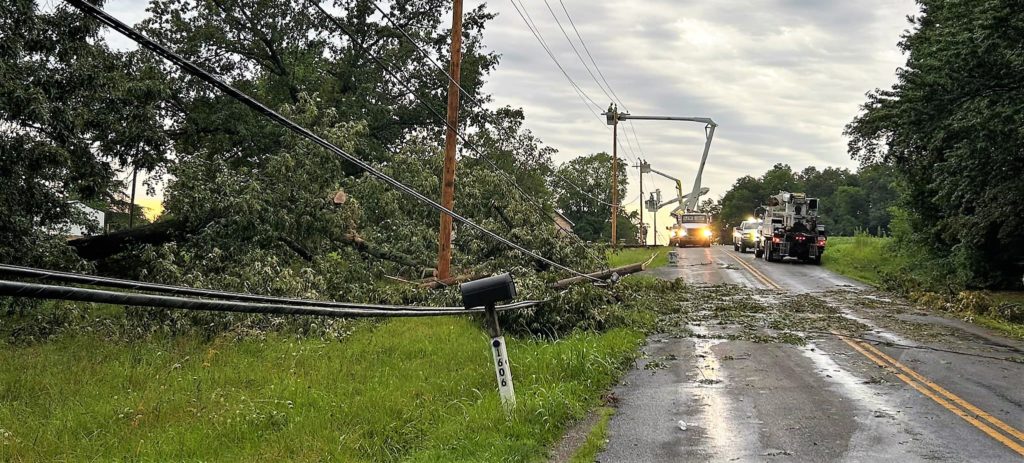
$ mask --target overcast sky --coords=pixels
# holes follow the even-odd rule
[[[669,0],[646,1],[562,0],[613,91],[633,115],[709,116],[719,124],[702,180],[712,198],[719,198],[741,175],[759,175],[779,161],[800,170],[808,165],[857,167],[847,154],[843,128],[857,112],[866,91],[893,84],[895,69],[905,62],[896,45],[901,33],[908,27],[905,17],[918,11],[912,0],[867,0],[832,2],[809,0],[714,1],[704,2]],[[497,104],[524,107],[528,125],[545,143],[559,150],[556,162],[611,149],[611,131],[587,107],[538,42],[509,0],[486,2],[499,16],[486,27],[484,44],[502,57],[486,88]],[[618,154],[632,165],[639,154],[655,167],[682,179],[687,192],[691,187],[704,142],[703,126],[696,123],[636,121],[633,128],[620,124],[620,137],[626,149]],[[526,11],[564,69],[603,110],[610,101],[573,51],[543,0],[523,0]],[[109,0],[106,9],[129,24],[145,18],[145,0]],[[585,60],[590,64],[558,0],[547,0]],[[655,186],[667,197],[674,188],[669,180],[645,175],[645,191]],[[629,202],[639,194],[636,170],[631,168]],[[669,223],[668,207],[658,215],[659,230]],[[111,33],[107,35],[114,46],[127,46],[126,40]],[[482,2],[467,1],[466,11]],[[627,209],[639,208],[639,201],[630,202]]]

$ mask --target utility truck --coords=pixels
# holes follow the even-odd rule
[[[817,198],[809,198],[803,193],[781,192],[768,198],[768,203],[761,208],[764,212],[755,247],[755,257],[763,257],[766,261],[773,262],[781,261],[788,257],[820,265],[822,255],[825,250],[827,238],[824,225],[818,223],[818,214],[819,202]]]

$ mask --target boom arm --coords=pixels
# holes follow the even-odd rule
[[[641,162],[640,169],[641,173],[654,173],[662,176],[675,182],[676,186],[677,198],[670,201],[662,205],[659,205],[659,209],[664,206],[678,201],[681,202],[683,197],[681,180],[655,169],[651,168],[650,164],[646,162]]]
[[[692,211],[696,209],[697,203],[700,195],[702,174],[709,153],[710,147],[717,124],[710,121],[706,127],[706,141],[702,157],[697,174],[695,178],[693,189],[690,194],[685,205],[685,211]]]
[[[693,188],[689,194],[685,196],[682,193],[681,183],[679,180],[650,168],[648,163],[645,169],[649,172],[653,172],[673,180],[677,183],[677,187],[678,201],[680,201],[680,209],[687,212],[695,210],[700,196],[702,195],[701,188],[702,173],[707,159],[717,123],[710,118],[700,117],[649,116],[631,115],[627,113],[616,113],[617,120],[657,120],[676,121],[699,122],[705,124],[706,140],[699,168],[695,179]],[[646,173],[643,166],[642,165],[641,172]],[[685,197],[686,203],[681,203]]]

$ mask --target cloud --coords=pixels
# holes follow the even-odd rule
[[[919,12],[913,0],[864,0],[853,2],[823,2],[815,0],[725,0],[713,2],[658,0],[640,2],[562,0],[614,91],[633,114],[708,116],[720,123],[703,178],[712,198],[720,197],[739,176],[759,175],[776,163],[788,163],[798,170],[809,165],[856,167],[847,154],[842,129],[856,114],[867,90],[892,85],[895,69],[905,61],[895,45],[907,26],[905,16]],[[528,128],[558,152],[556,162],[599,151],[611,151],[610,128],[578,96],[523,23],[510,1],[487,2],[487,8],[499,14],[485,29],[484,46],[502,55],[500,63],[484,89],[494,95],[494,105],[525,108]],[[703,146],[704,132],[700,124],[636,121],[633,128],[619,127],[625,151],[619,154],[630,164],[641,154],[657,168],[678,174],[689,191]],[[602,109],[609,102],[570,47],[542,0],[523,0],[528,11],[562,66]],[[109,0],[105,8],[130,24],[146,17],[144,0]],[[574,40],[575,36],[557,0],[547,0]],[[653,177],[644,182],[665,192],[674,190],[670,182]],[[630,197],[639,194],[635,170],[631,171]],[[107,34],[113,46],[130,46],[115,33]],[[659,224],[670,222],[666,211],[659,215]],[[465,4],[467,11],[481,2]]]
[[[671,1],[605,2],[563,0],[614,91],[633,114],[708,116],[720,123],[702,180],[711,190],[708,197],[720,197],[739,176],[759,175],[776,163],[787,163],[800,170],[807,165],[856,167],[847,154],[842,128],[855,116],[867,90],[892,85],[895,69],[905,61],[895,45],[907,25],[904,16],[918,12],[913,1],[872,0],[856,2],[824,2],[805,0],[690,2]],[[524,106],[529,127],[547,143],[559,149],[558,162],[597,151],[610,151],[611,137],[603,123],[590,114],[507,1],[487,5],[500,14],[486,29],[485,43],[504,57],[487,87],[497,103]],[[697,124],[637,121],[635,126],[644,157],[656,167],[681,177],[689,191],[703,145],[703,129]],[[562,65],[593,99],[606,106],[608,100],[575,55],[542,1],[526,1],[526,7]],[[653,177],[651,182],[665,194],[673,190],[671,182]],[[549,0],[565,27],[569,27],[557,1]],[[669,224],[667,209],[659,215],[659,224]],[[630,196],[640,193],[633,174]]]

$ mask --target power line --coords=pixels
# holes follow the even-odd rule
[[[597,64],[590,51],[578,30],[573,20],[571,15],[568,11],[562,0],[558,0],[569,21],[571,26],[594,67],[607,87],[614,97],[615,101],[622,105],[624,110],[628,111],[628,109],[618,97],[613,88],[608,82],[600,68]]]
[[[402,192],[505,245],[518,250],[541,261],[579,276],[584,276],[592,280],[598,280],[581,272],[548,259],[485,228],[445,207],[408,186],[380,171],[366,162],[325,140],[304,127],[285,117],[189,61],[150,39],[102,10],[83,0],[67,0],[70,4],[86,14],[96,19],[179,67],[189,74],[211,85],[269,119],[344,159]]]
[[[484,308],[441,308],[433,310],[424,310],[418,307],[409,309],[383,310],[358,308],[318,307],[302,305],[202,299],[174,296],[121,292],[64,286],[50,285],[0,280],[0,296],[18,297],[154,307],[173,309],[283,315],[312,315],[334,317],[418,317],[452,315],[458,315],[484,312]],[[506,305],[505,310],[525,308],[533,305],[521,305],[511,308]]]
[[[549,11],[566,38],[575,53],[594,81],[610,100],[617,102],[622,107],[624,111],[629,112],[628,108],[622,101],[607,80],[586,44],[586,42],[581,35],[563,1],[559,0],[560,5],[576,36],[594,68],[598,73],[604,86],[599,82],[568,35],[548,1],[544,0]],[[626,120],[634,137],[639,157],[634,151],[633,156],[639,161],[640,157],[644,155],[638,134],[632,121]],[[630,144],[627,134],[624,132],[627,138],[627,144]],[[609,91],[603,91],[606,86]],[[611,95],[607,94],[611,91]],[[632,145],[630,149],[632,152]]]
[[[582,89],[568,73],[555,56],[544,39],[541,32],[536,27],[526,10],[525,5],[522,5],[522,10],[520,10],[520,5],[517,5],[515,0],[510,0],[521,18],[547,54],[571,85],[584,100],[584,104],[593,115],[600,120],[603,120],[600,115],[593,110],[591,104],[599,110],[604,109],[599,105],[588,95]]]
[[[475,145],[460,131],[451,125],[447,119],[434,108],[417,95],[415,89],[404,80],[398,77],[394,69],[360,43],[355,34],[339,20],[329,13],[315,0],[306,0],[333,24],[349,37],[352,42],[353,46],[357,46],[379,67],[398,83],[419,103],[445,124],[446,127],[454,132],[464,144],[466,148],[477,154],[477,159],[482,160],[490,165],[494,171],[506,179],[511,186],[529,203],[535,207],[541,217],[550,221],[567,235],[576,239],[593,258],[599,261],[603,260],[576,235],[564,227],[556,220],[550,216],[542,203],[519,186],[518,180],[511,176],[480,152]],[[465,89],[410,36],[401,25],[396,24],[374,1],[375,8],[383,15],[392,26],[397,28],[416,49],[447,76],[450,82],[455,84],[459,90],[482,109],[482,104],[477,100]],[[510,129],[507,135],[514,137],[515,135]]]
[[[459,307],[434,307],[354,303],[268,296],[251,294],[145,282],[34,268],[4,264],[0,264],[0,274],[23,278],[29,278],[66,283],[122,289],[138,290],[183,296],[191,296],[261,303],[276,303],[292,305],[354,309],[389,310],[448,310],[463,309]],[[508,305],[515,306],[520,303]]]
[[[569,43],[572,49],[596,84],[609,100],[615,100],[601,84],[579,52],[555,13],[547,0],[543,0],[548,10],[566,39]]]

